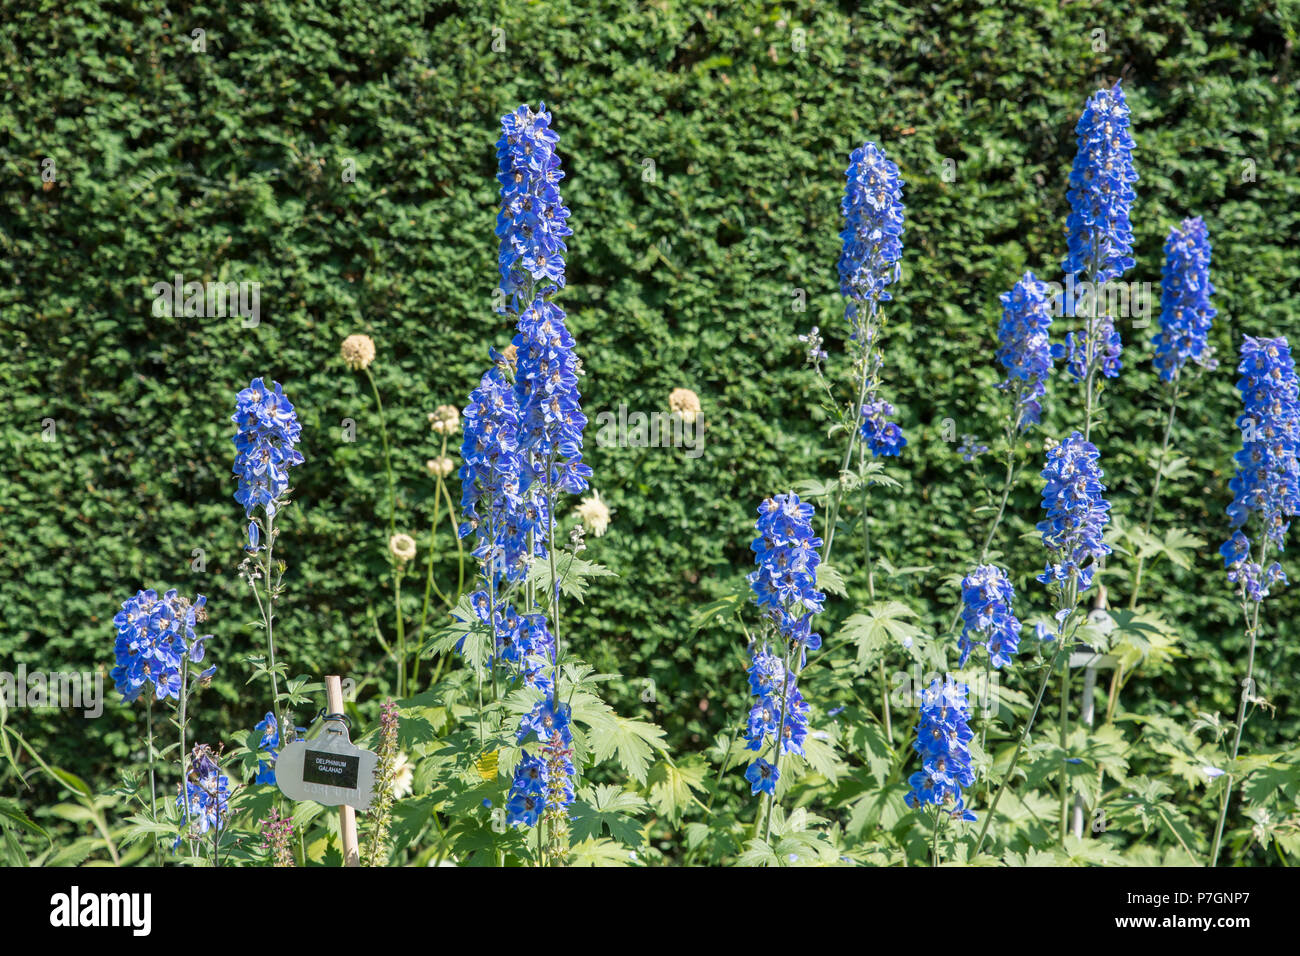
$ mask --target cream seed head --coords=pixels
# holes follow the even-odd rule
[[[376,356],[376,347],[372,338],[363,334],[354,334],[346,337],[342,343],[340,352],[343,359],[350,369],[357,371],[365,370],[372,364]]]

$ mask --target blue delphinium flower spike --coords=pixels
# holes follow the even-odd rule
[[[263,508],[268,516],[273,517],[282,497],[289,488],[289,469],[303,462],[303,456],[294,448],[301,436],[301,427],[292,404],[287,400],[279,383],[274,381],[269,389],[260,377],[237,395],[236,411],[231,418],[238,428],[233,439],[237,452],[233,470],[239,481],[235,499],[246,508],[246,516],[251,518],[258,507]],[[250,523],[249,539],[252,550],[260,546],[256,527]]]
[[[229,814],[229,778],[220,772],[218,764],[210,748],[205,745],[194,745],[189,763],[189,777],[184,783],[183,792],[178,793],[176,804],[184,816],[188,804],[189,834],[190,839],[199,839],[214,829],[219,832],[224,831]],[[173,845],[173,851],[179,846],[184,837],[178,835]]]
[[[1013,613],[1014,590],[1004,570],[993,565],[980,565],[962,580],[962,612],[963,630],[959,640],[961,654],[960,666],[964,667],[975,646],[983,646],[987,650],[992,666],[998,670],[1009,664],[1018,650],[1021,623]]]
[[[1051,303],[1048,287],[1031,272],[1027,272],[1010,290],[999,297],[1004,309],[998,329],[999,346],[996,357],[1006,371],[1008,377],[997,387],[1011,392],[1014,397],[1017,432],[1041,421],[1041,406],[1039,401],[1046,392],[1045,384],[1053,368],[1052,353],[1050,341]]]
[[[1120,82],[1108,90],[1099,90],[1088,101],[1076,126],[1077,152],[1069,179],[1070,186],[1067,195],[1071,208],[1066,224],[1068,252],[1062,266],[1069,279],[1085,272],[1093,286],[1094,302],[1099,300],[1102,284],[1118,279],[1133,265],[1130,208],[1136,196],[1133,185],[1138,179],[1132,160],[1134,143],[1130,130],[1129,111]],[[1053,346],[1053,357],[1066,359],[1066,367],[1077,381],[1083,381],[1094,368],[1105,378],[1117,377],[1121,369],[1122,343],[1112,315],[1089,316],[1084,330],[1067,334],[1065,345]]]
[[[1041,475],[1045,482],[1042,494],[1042,507],[1047,517],[1036,526],[1049,553],[1045,570],[1036,580],[1058,591],[1064,605],[1070,581],[1076,581],[1075,598],[1089,588],[1095,572],[1096,561],[1112,551],[1103,541],[1103,530],[1109,519],[1109,503],[1102,497],[1106,487],[1102,482],[1103,474],[1098,464],[1099,450],[1076,430],[1064,441],[1051,449]]]
[[[1160,330],[1153,340],[1155,351],[1154,363],[1164,381],[1172,383],[1189,360],[1208,369],[1217,367],[1207,340],[1217,310],[1210,304],[1214,288],[1209,276],[1211,252],[1207,229],[1203,221],[1198,217],[1184,220],[1179,227],[1171,229],[1164,247],[1166,259],[1163,271]]]
[[[936,678],[921,694],[921,709],[913,749],[922,757],[922,768],[909,778],[910,791],[904,799],[909,807],[934,806],[956,818],[971,821],[976,819],[975,814],[964,806],[962,791],[975,783],[969,748],[973,733],[967,724],[971,715],[967,685],[942,678]]]
[[[849,315],[858,333],[856,320],[865,317],[857,315],[856,304],[865,304],[869,313],[874,313],[878,303],[890,300],[888,286],[900,279],[904,214],[901,179],[898,168],[875,143],[868,142],[853,151],[846,174],[846,189],[841,205],[845,225],[841,233],[842,251],[838,264],[841,292],[856,305]]]
[[[774,653],[769,642],[756,640],[750,646],[749,684],[754,698],[745,733],[747,749],[761,752],[770,740],[775,752],[803,754],[808,733],[810,708],[797,686],[797,671],[787,661],[803,666],[807,650],[821,647],[821,637],[811,630],[811,618],[822,609],[826,596],[815,588],[822,543],[812,528],[814,509],[792,492],[765,500],[758,509],[757,538],[751,543],[757,569],[748,576],[754,602],[775,625],[775,632],[784,647],[784,654]],[[756,792],[774,792],[777,768],[760,759],[750,766],[747,776]]]
[[[550,128],[551,116],[542,103],[536,112],[524,104],[501,119],[502,134],[497,144],[501,201],[496,232],[500,240],[499,265],[503,292],[513,297],[516,311],[532,302],[531,289],[541,286],[563,288],[565,283],[564,238],[573,234],[567,223],[569,212],[562,201],[558,186],[564,175],[556,150],[558,135]]]
[[[880,326],[877,316],[879,303],[891,300],[888,288],[901,277],[902,238],[904,230],[903,184],[897,167],[876,144],[868,142],[852,152],[846,175],[846,189],[841,205],[844,223],[841,234],[842,249],[838,265],[841,293],[849,300],[845,311],[851,328],[851,339],[859,344],[858,369],[865,378],[864,396],[858,425],[862,441],[874,456],[897,456],[906,444],[900,427],[890,420],[895,409],[879,396],[882,357],[877,340]]]
[[[1287,339],[1246,336],[1242,344],[1238,386],[1245,406],[1236,423],[1242,434],[1242,448],[1235,457],[1237,468],[1229,487],[1235,497],[1227,510],[1231,528],[1241,529],[1255,516],[1258,530],[1278,552],[1283,552],[1291,518],[1300,514],[1300,385]],[[1252,601],[1262,601],[1274,584],[1288,582],[1280,564],[1276,560],[1265,568],[1251,558],[1251,540],[1238,529],[1220,550],[1231,582]]]
[[[1130,208],[1137,195],[1132,185],[1139,180],[1131,158],[1135,145],[1130,129],[1129,111],[1121,84],[1118,80],[1112,88],[1099,90],[1088,100],[1075,128],[1077,148],[1070,176],[1067,196],[1071,209],[1066,225],[1068,252],[1062,266],[1067,275],[1086,273],[1096,284],[1116,279],[1135,264],[1132,258],[1133,237],[1130,220]]]

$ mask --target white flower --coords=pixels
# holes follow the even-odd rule
[[[346,364],[354,371],[364,370],[372,363],[376,356],[376,349],[374,341],[369,336],[362,334],[354,334],[348,336],[343,340],[341,348],[341,355]]]
[[[669,394],[669,405],[672,412],[676,414],[686,423],[693,423],[702,411],[700,400],[697,394],[692,390],[684,388],[676,388]]]
[[[413,787],[413,768],[404,752],[399,751],[394,762],[393,773],[392,792],[394,799],[400,799],[411,794]]]
[[[454,470],[455,466],[453,460],[445,456],[427,460],[426,464],[426,468],[431,477],[439,477],[446,478]]]
[[[400,563],[405,563],[416,558],[416,542],[409,534],[399,533],[391,537],[389,543],[389,550],[393,557]]]
[[[585,529],[597,537],[602,536],[607,529],[611,519],[611,511],[601,498],[598,492],[593,492],[592,496],[584,497],[576,509]]]
[[[449,435],[455,434],[460,428],[460,415],[458,409],[451,405],[441,405],[433,412],[429,413],[428,417],[433,431],[438,434]]]

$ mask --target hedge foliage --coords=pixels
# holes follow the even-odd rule
[[[903,169],[908,220],[903,279],[888,310],[886,382],[910,444],[889,470],[903,490],[874,494],[870,528],[883,565],[876,587],[942,629],[958,599],[954,583],[985,524],[971,513],[1001,478],[996,462],[964,464],[945,432],[994,438],[1000,412],[993,342],[1001,293],[1026,269],[1059,276],[1074,121],[1092,90],[1123,76],[1137,140],[1136,278],[1158,289],[1164,234],[1183,216],[1203,215],[1213,239],[1220,369],[1185,403],[1174,438],[1189,473],[1167,486],[1155,524],[1189,529],[1209,542],[1185,570],[1161,561],[1149,571],[1147,599],[1181,627],[1179,657],[1143,671],[1125,693],[1128,710],[1232,712],[1243,648],[1237,613],[1214,550],[1224,537],[1238,402],[1233,368],[1242,334],[1297,334],[1300,222],[1295,3],[1052,3],[836,4],[410,3],[403,0],[106,4],[74,1],[6,6],[0,37],[0,316],[5,402],[0,407],[0,661],[5,669],[109,669],[115,608],[140,585],[208,594],[219,674],[196,725],[211,737],[249,727],[265,708],[242,693],[243,657],[257,652],[256,611],[238,577],[243,526],[230,475],[233,395],[257,374],[281,381],[304,422],[304,456],[279,552],[290,562],[280,638],[293,672],[363,677],[363,706],[389,687],[374,631],[391,631],[382,446],[368,387],[338,360],[339,341],[353,331],[372,335],[400,487],[397,523],[427,547],[433,488],[423,462],[438,452],[425,413],[464,398],[511,331],[494,312],[497,117],[519,103],[544,101],[556,116],[574,230],[564,304],[584,362],[587,410],[663,410],[674,386],[699,392],[708,429],[702,458],[669,448],[588,448],[597,487],[616,513],[587,555],[620,575],[596,583],[568,630],[589,661],[622,674],[620,710],[649,712],[680,752],[703,748],[744,700],[743,636],[723,623],[692,631],[691,610],[729,591],[747,569],[754,508],[763,497],[838,466],[796,335],[817,324],[829,338],[832,373],[845,374],[844,325],[835,269],[843,173],[851,148],[871,138]],[[1125,326],[1125,371],[1107,395],[1099,437],[1117,515],[1138,521],[1163,416],[1147,330]],[[16,717],[52,763],[103,780],[138,753],[139,712],[115,703],[91,732],[65,710]],[[1248,741],[1295,739],[1296,588],[1273,600],[1257,678],[1278,711],[1248,725]],[[261,321],[153,316],[151,286],[184,279],[260,282]],[[1037,467],[1019,481],[998,548],[1019,589],[1040,612]],[[1078,419],[1079,390],[1060,374],[1047,401],[1046,434],[1060,434]],[[851,596],[831,603],[823,634],[866,596],[860,558],[847,546],[837,559]],[[439,570],[455,570],[444,523]]]

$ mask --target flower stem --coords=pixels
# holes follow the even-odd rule
[[[435,584],[433,570],[436,548],[436,536],[441,514],[443,482],[442,475],[437,474],[434,498],[434,509],[431,523],[429,552],[426,564],[426,579],[421,612],[415,642],[417,647],[421,646],[428,615],[431,593],[436,590],[438,595],[450,608],[452,604]],[[412,680],[417,679],[420,660],[417,655]],[[443,435],[440,457],[445,456],[447,440]],[[457,541],[459,545],[459,535]]]
[[[1023,748],[1041,707],[1046,690],[1066,642],[1064,634],[1064,620],[1058,627],[1057,647],[1046,669],[1038,690],[1032,710],[1019,738],[1009,766],[986,814],[972,857],[977,856],[982,846],[998,803],[1013,775]]]
[[[1259,615],[1262,599],[1253,602],[1253,609],[1246,607],[1244,603],[1248,642],[1248,659],[1246,676],[1242,684],[1237,716],[1233,747],[1229,763],[1228,780],[1225,789],[1215,833],[1210,860],[1210,867],[1216,867],[1233,786],[1235,771],[1231,768],[1237,759],[1247,714],[1247,704],[1253,697],[1253,671],[1259,628]],[[1266,536],[1262,542],[1259,564],[1263,569],[1267,550],[1268,540]]]
[[[274,606],[276,598],[276,588],[272,578],[273,566],[273,550],[275,541],[274,522],[274,513],[268,509],[266,513],[266,559],[264,569],[267,592],[267,599],[264,614],[268,651],[268,664],[273,694],[273,710],[278,728],[279,740],[284,741],[286,737],[286,726],[282,718],[273,632]]]
[[[391,463],[385,417],[382,402],[373,376],[369,368],[365,368],[365,373],[371,387],[373,396],[377,407],[381,430],[381,436],[385,460],[385,465],[389,495],[389,536],[395,535],[395,517],[396,505],[394,481]]]
[[[1170,442],[1171,433],[1175,418],[1179,396],[1179,384],[1176,379],[1173,384],[1170,404],[1160,453],[1157,463],[1156,473],[1148,503],[1143,527],[1144,537],[1149,534],[1153,519],[1156,502],[1161,483],[1163,469]],[[1145,555],[1139,553],[1132,592],[1129,603],[1129,610],[1135,610],[1140,590],[1145,560]]]
[[[822,562],[829,563],[834,539],[838,514],[844,491],[844,477],[851,461],[859,437],[861,412],[867,394],[870,375],[869,349],[862,354],[862,375],[849,429],[850,434],[847,448],[837,476],[836,490],[827,514],[827,527],[822,557]]]
[[[1068,773],[1066,749],[1069,731],[1069,713],[1070,671],[1068,655],[1062,669],[1060,688],[1059,743],[1061,751],[1061,758],[1059,786],[1059,841],[1064,846],[1068,825]]]
[[[146,696],[146,714],[150,793],[151,823],[157,823],[157,808],[155,766],[155,756],[153,722],[152,717],[154,690],[153,686],[148,686]],[[156,832],[153,838],[155,862],[158,866],[162,866],[160,846]]]

